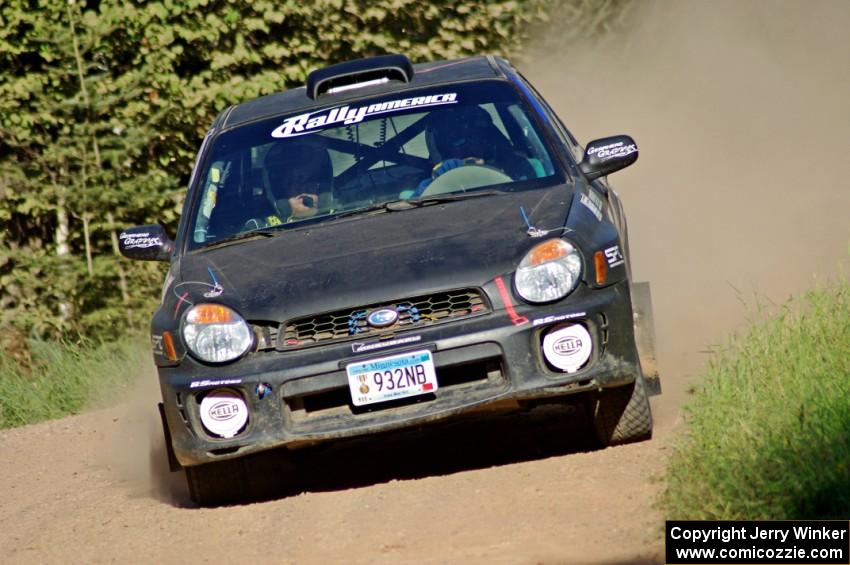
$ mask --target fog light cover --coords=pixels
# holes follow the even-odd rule
[[[555,367],[568,373],[574,373],[584,366],[590,357],[592,350],[592,338],[584,326],[576,324],[561,327],[548,332],[543,339],[543,350],[546,360]]]
[[[231,389],[216,389],[207,394],[201,401],[200,410],[201,421],[206,431],[211,435],[223,438],[232,438],[244,429],[248,420],[248,407],[242,396],[237,392]]]

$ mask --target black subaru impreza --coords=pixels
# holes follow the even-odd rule
[[[185,468],[192,499],[206,505],[239,499],[253,479],[249,455],[274,448],[291,449],[344,438],[404,429],[473,412],[526,409],[542,402],[578,401],[586,407],[595,439],[602,445],[649,439],[653,426],[647,394],[659,390],[651,350],[651,310],[645,289],[631,283],[626,228],[620,200],[603,177],[636,161],[638,150],[630,136],[607,137],[581,147],[538,93],[506,60],[491,56],[413,65],[402,55],[388,55],[338,64],[310,73],[306,86],[229,107],[216,118],[202,144],[174,241],[157,224],[126,229],[120,239],[122,252],[129,258],[170,262],[161,304],[153,317],[151,340],[162,391],[160,408],[171,468]]]

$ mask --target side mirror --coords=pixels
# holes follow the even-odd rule
[[[119,235],[119,249],[121,254],[130,259],[156,261],[169,261],[174,251],[175,246],[173,241],[169,239],[163,227],[157,224],[132,227],[125,230]]]
[[[583,159],[579,166],[582,172],[587,176],[588,180],[593,180],[624,168],[634,163],[638,157],[638,151],[635,141],[628,135],[619,135],[599,139],[589,142],[586,148]]]

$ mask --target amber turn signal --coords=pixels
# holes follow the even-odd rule
[[[194,324],[216,324],[229,323],[233,322],[233,311],[224,306],[216,304],[200,304],[191,309],[187,316],[187,322]]]
[[[607,263],[605,255],[602,251],[597,251],[594,255],[594,259],[596,283],[597,285],[601,285],[605,283],[607,278]]]
[[[172,361],[177,361],[178,358],[174,344],[172,335],[170,331],[165,331],[163,334],[163,341],[167,358]]]
[[[536,246],[527,254],[528,266],[535,266],[564,257],[570,252],[571,248],[566,242],[560,239],[552,239]]]

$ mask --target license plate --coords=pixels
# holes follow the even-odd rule
[[[355,406],[360,406],[419,395],[432,393],[438,389],[438,385],[431,353],[426,350],[385,357],[349,364],[346,368],[352,400]]]

